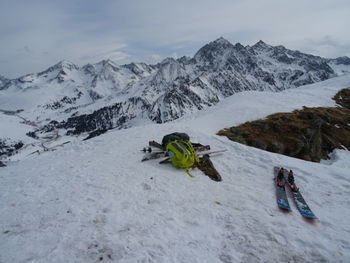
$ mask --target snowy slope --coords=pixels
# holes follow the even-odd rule
[[[84,142],[76,141],[52,152],[26,157],[20,162],[13,162],[0,171],[0,262],[211,262],[348,262],[350,258],[350,180],[348,172],[350,167],[350,155],[348,151],[335,151],[332,160],[319,164],[291,158],[238,144],[215,134],[219,129],[264,116],[276,112],[287,111],[304,106],[331,106],[335,103],[330,99],[339,89],[350,86],[350,75],[278,93],[266,92],[245,92],[234,95],[198,114],[191,115],[166,124],[150,124],[125,130],[112,130],[103,135]],[[139,162],[143,154],[139,151],[150,139],[161,140],[162,136],[173,131],[187,132],[193,141],[212,145],[213,149],[228,149],[225,153],[212,157],[213,162],[223,178],[223,182],[215,183],[195,168],[193,178],[169,165],[159,165],[157,161]],[[283,166],[294,170],[297,184],[311,208],[320,220],[313,224],[304,221],[292,203],[293,213],[285,214],[277,209],[272,178],[274,165]]]

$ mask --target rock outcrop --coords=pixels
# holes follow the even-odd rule
[[[344,89],[338,92],[333,99],[340,105],[345,108],[350,109],[350,88],[346,88],[348,89]]]
[[[236,127],[227,128],[218,132],[219,135],[223,135],[234,141],[261,149],[294,157],[310,161],[318,162],[323,159],[327,159],[329,154],[335,149],[350,149],[350,108],[349,110],[350,89],[343,89],[336,94],[335,99],[337,103],[346,107],[325,107],[309,108],[305,107],[301,110],[296,110],[290,113],[279,113],[268,116],[262,120],[258,120],[245,123]]]

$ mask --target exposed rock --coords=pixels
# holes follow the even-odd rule
[[[241,131],[236,127],[230,127],[230,131],[235,134],[241,135]]]
[[[308,152],[311,159],[313,161],[319,162],[321,159],[325,159],[327,157],[328,153],[324,153],[322,150],[322,134],[320,128],[316,128],[312,134],[310,141]]]
[[[0,157],[7,156],[11,156],[13,155],[20,149],[24,146],[23,142],[21,141],[12,142],[5,139],[0,139]]]
[[[273,142],[267,146],[267,150],[273,152],[282,154],[285,150],[285,148],[283,144],[277,142]]]
[[[343,107],[350,109],[350,88],[346,88],[348,89],[344,89],[337,93],[333,99],[337,102],[337,104],[341,105]]]
[[[200,161],[198,165],[197,163],[197,167],[205,174],[213,180],[218,182],[223,180],[222,179],[222,178],[218,171],[215,168],[213,164],[210,159],[209,155],[204,155],[204,156],[200,158]]]
[[[107,132],[107,130],[97,130],[92,132],[88,135],[89,136],[83,139],[84,141],[98,136]]]
[[[249,145],[254,147],[257,148],[264,150],[268,149],[267,148],[267,144],[261,141],[257,140],[251,140],[249,144]]]
[[[286,155],[293,156],[302,156],[302,155],[301,151],[302,152],[306,145],[305,141],[304,143],[304,138],[306,137],[302,136],[301,140],[296,143],[294,148],[291,149],[291,153],[290,151],[289,154]],[[284,153],[284,151],[280,152],[277,153]],[[273,152],[275,152],[274,150]]]
[[[236,127],[231,127],[230,130],[232,133],[239,135],[249,135],[249,132],[244,130],[241,130]]]
[[[339,57],[335,59],[330,59],[330,61],[336,62],[334,63],[338,65],[341,64],[346,65],[350,65],[350,58],[345,56],[341,57]]]
[[[27,132],[26,135],[30,137],[35,139],[39,139],[39,138],[34,131],[29,131],[31,132]]]
[[[235,136],[229,136],[227,137],[231,140],[239,143],[244,144],[246,145],[247,143],[243,136],[239,135]]]
[[[290,113],[279,113],[271,115],[262,120],[245,123],[236,127],[220,130],[217,134],[226,136],[231,140],[261,149],[294,157],[310,161],[318,162],[323,159],[327,159],[329,154],[335,149],[345,147],[350,150],[350,110],[346,108],[328,108],[324,107],[314,108],[309,108],[305,107],[301,110],[297,110]],[[347,93],[346,90],[342,90],[334,97],[343,101],[347,101],[350,97],[350,93]]]
[[[86,132],[103,131],[115,128],[127,128],[127,122],[136,117],[135,115],[128,115],[122,114],[128,110],[133,110],[134,108],[147,110],[150,106],[146,101],[139,98],[131,97],[127,102],[121,103],[117,103],[111,106],[104,107],[90,114],[86,114],[72,117],[65,122],[59,124],[56,128],[64,128],[68,130],[66,134],[80,134]]]
[[[267,123],[263,123],[256,121],[258,122],[254,122],[251,124],[259,128],[262,132],[266,132],[268,129],[268,125]]]

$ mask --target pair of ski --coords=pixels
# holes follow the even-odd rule
[[[278,172],[280,168],[278,167],[274,167],[275,182],[276,188],[276,195],[277,203],[278,207],[282,209],[287,211],[291,211],[292,210],[289,204],[287,196],[285,184],[286,185],[289,187],[291,195],[298,210],[302,216],[308,219],[317,219],[317,218],[311,210],[307,204],[299,190],[297,191],[293,191],[286,178],[288,173],[286,169],[285,171],[284,178],[285,183],[283,186],[280,186],[276,183]]]
[[[163,159],[161,162],[165,160],[169,157],[167,152],[162,150],[152,150],[154,149],[150,147],[152,146],[156,146],[154,147],[161,148],[159,146],[151,145],[150,143],[150,146],[145,148],[142,150],[141,151],[145,152],[145,154],[141,161],[143,162],[149,160],[163,158]],[[220,150],[212,151],[209,145],[197,145],[199,146],[194,146],[194,150],[196,151],[197,155],[202,156],[208,154],[208,155],[216,153],[220,153],[225,151],[227,150]]]

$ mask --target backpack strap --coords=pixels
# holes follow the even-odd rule
[[[187,141],[183,142],[188,146],[191,152],[194,156],[195,160],[195,165],[199,164],[200,163],[200,159],[197,154],[197,153],[194,148],[191,142]]]
[[[186,173],[191,177],[193,178],[194,177],[192,173],[190,172],[188,168],[183,169],[185,172]]]

